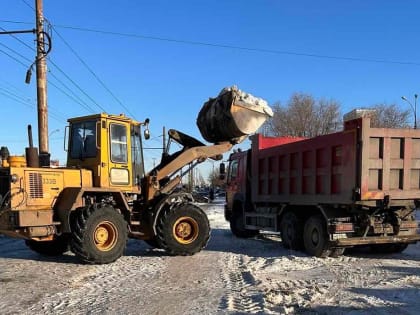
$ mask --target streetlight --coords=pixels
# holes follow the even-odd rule
[[[418,95],[416,94],[414,94],[414,98],[415,102],[414,103],[414,107],[413,104],[404,96],[401,97],[401,98],[408,103],[411,107],[414,113],[414,129],[417,129],[417,121],[416,108],[416,104]]]
[[[51,137],[51,135],[55,133],[60,132],[60,129],[57,129],[53,130],[53,131],[49,133],[49,137]]]

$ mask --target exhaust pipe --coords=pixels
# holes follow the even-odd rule
[[[25,153],[27,166],[30,167],[39,167],[40,165],[39,157],[38,152],[38,148],[34,147],[33,146],[32,128],[31,125],[28,125],[28,133],[29,147],[25,148]]]

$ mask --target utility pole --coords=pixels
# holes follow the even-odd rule
[[[36,6],[36,29],[37,47],[36,66],[37,88],[37,98],[38,120],[38,131],[40,155],[40,166],[49,166],[50,160],[48,137],[48,120],[47,97],[46,58],[44,31],[44,27],[43,4],[42,0],[35,0]]]

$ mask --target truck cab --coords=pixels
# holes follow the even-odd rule
[[[241,207],[239,208],[242,209],[242,204],[244,204],[246,200],[247,196],[246,192],[247,188],[247,159],[248,151],[240,151],[231,154],[229,158],[229,164],[227,172],[227,176],[225,214],[225,220],[230,221],[234,208],[234,204],[236,203],[235,208]],[[239,209],[235,209],[235,210],[239,211]]]

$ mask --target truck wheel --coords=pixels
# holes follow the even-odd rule
[[[303,227],[302,223],[298,218],[296,214],[292,212],[286,212],[283,216],[280,225],[280,229],[282,241],[283,246],[288,249],[298,250],[303,248]]]
[[[259,230],[254,230],[246,229],[244,226],[244,217],[241,213],[237,212],[234,212],[231,217],[230,220],[230,228],[233,234],[238,237],[241,238],[250,238],[255,236],[259,234]]]
[[[26,240],[25,242],[28,247],[32,250],[42,255],[49,256],[58,256],[70,250],[69,243],[69,239],[68,235],[61,235],[50,241],[42,241]]]
[[[157,234],[156,238],[160,249],[161,248],[171,255],[181,255],[183,256],[192,255],[200,251],[206,246],[210,236],[210,227],[208,219],[205,213],[197,206],[188,203],[163,209],[163,210],[158,219],[156,228]]]
[[[304,226],[304,245],[306,252],[310,255],[318,257],[326,257],[330,254],[330,250],[328,248],[328,236],[323,217],[319,215],[315,215],[310,217],[306,222]]]
[[[370,247],[372,252],[377,253],[391,254],[392,253],[400,253],[404,251],[407,248],[408,244],[401,243],[397,243],[395,244],[379,244],[371,245]]]
[[[109,206],[99,207],[90,206],[85,208],[80,209],[75,212],[72,218],[72,236],[71,247],[76,256],[84,262],[92,264],[105,264],[113,262],[123,255],[126,246],[127,238],[127,224],[122,215]]]

